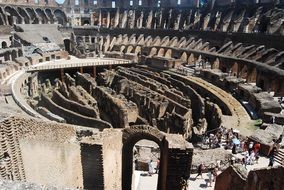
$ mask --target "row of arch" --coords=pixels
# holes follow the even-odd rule
[[[155,57],[160,57],[172,59],[172,58],[182,62],[186,64],[199,64],[199,66],[206,67],[206,65],[210,64],[212,69],[219,69],[225,73],[229,73],[229,75],[244,79],[248,82],[256,82],[258,86],[262,88],[263,90],[272,89],[276,92],[280,91],[279,85],[275,85],[275,89],[269,85],[263,84],[266,82],[260,82],[260,77],[263,73],[259,72],[261,69],[261,67],[274,67],[270,64],[266,64],[266,62],[261,59],[257,59],[256,61],[258,64],[254,63],[254,59],[251,60],[247,58],[244,59],[236,57],[227,57],[223,50],[226,50],[222,47],[218,52],[214,51],[210,51],[208,46],[201,45],[193,50],[189,50],[182,48],[177,48],[170,46],[157,46],[145,47],[139,44],[139,42],[137,39],[137,45],[131,44],[114,45],[112,49],[110,46],[110,52],[114,51],[122,53],[122,54],[133,53],[137,55],[141,54],[148,58]],[[272,54],[268,57],[274,56],[279,57],[282,52],[276,52],[276,54]],[[267,54],[271,51],[267,51],[262,57],[267,57]],[[160,40],[160,42],[156,44],[162,44]],[[276,75],[280,77],[281,76],[275,73]],[[122,40],[123,41],[129,41],[127,40]],[[276,59],[274,61],[278,62]],[[265,63],[260,63],[263,61]]]
[[[55,24],[57,23],[62,25],[66,25],[67,21],[67,17],[63,11],[59,9],[55,9],[53,10],[49,8],[44,9],[42,8],[21,7],[4,6],[6,7],[0,7],[0,25],[4,25],[23,24]]]
[[[5,49],[5,51],[1,51],[0,54],[0,58],[3,57],[3,60],[6,61],[15,61],[16,58],[21,57],[23,56],[23,52],[22,49],[14,48],[9,48]]]

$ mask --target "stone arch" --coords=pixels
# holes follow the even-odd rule
[[[124,51],[126,48],[125,44],[124,46],[123,44],[120,48],[120,51],[121,53],[124,52]]]
[[[51,24],[53,24],[55,22],[53,13],[52,13],[51,9],[45,9],[45,13],[49,19]]]
[[[9,26],[10,25],[12,25],[16,23],[17,24],[22,24],[22,19],[18,12],[12,7],[8,6],[7,5],[4,9],[7,15],[8,19]],[[13,19],[16,18],[16,20]]]
[[[166,160],[166,156],[168,144],[164,133],[153,127],[145,125],[140,125],[138,126],[132,126],[123,130],[123,136],[122,159],[122,189],[127,190],[131,190],[132,178],[133,159],[133,155],[132,151],[135,144],[140,140],[144,139],[148,140],[153,141],[158,144],[159,147],[161,152],[160,165],[158,180],[158,188],[156,189],[165,189],[164,186],[166,186],[166,179],[167,175],[165,170],[167,166]]]
[[[6,25],[6,18],[4,13],[2,7],[0,7],[0,25]]]
[[[24,9],[20,7],[17,8],[20,15],[22,16],[25,23],[25,24],[29,24],[30,22],[30,17],[25,9]]]
[[[2,41],[1,46],[3,49],[7,48],[8,46],[6,41]]]
[[[63,40],[64,42],[65,50],[70,53],[71,49],[71,43],[70,39],[65,39]]]
[[[64,26],[65,26],[67,22],[67,18],[65,14],[62,10],[58,9],[57,8],[54,12],[54,14],[58,21],[58,24],[60,24]]]
[[[42,9],[38,8],[36,9],[35,10],[35,11],[40,18],[41,18],[42,22],[42,24],[48,24],[48,19],[46,15]]]
[[[219,69],[219,66],[220,62],[219,58],[216,58],[214,62],[212,64],[212,69]]]
[[[187,62],[188,57],[186,52],[183,52],[180,57],[180,60],[184,62]]]
[[[240,68],[240,73],[239,77],[245,79],[247,78],[248,72],[248,68],[246,64],[245,63],[241,69]]]
[[[24,56],[23,55],[23,53],[21,49],[19,49],[18,52],[18,57]]]
[[[36,14],[34,10],[35,9],[30,8],[26,8],[26,10],[31,19],[31,24],[39,24],[39,19]]]
[[[257,71],[255,67],[248,67],[247,77],[246,81],[247,83],[256,82],[257,75]]]
[[[131,53],[133,51],[134,47],[131,45],[130,44],[127,48],[126,53]]]
[[[139,53],[140,55],[142,48],[141,50],[141,46],[136,46],[134,53],[138,55]]]
[[[14,61],[17,57],[17,51],[16,50],[12,50],[11,55],[12,60]]]
[[[8,52],[5,52],[4,56],[4,60],[7,61],[11,60],[11,52],[7,51]]]
[[[195,62],[195,58],[193,53],[191,53],[188,58],[188,64],[194,64]]]
[[[153,47],[152,49],[151,47],[151,50],[149,54],[149,56],[153,56],[157,54],[157,48]]]
[[[157,56],[164,56],[165,52],[164,48],[160,48],[158,52]]]
[[[172,50],[170,49],[168,49],[165,54],[165,56],[164,54],[165,58],[172,58]]]

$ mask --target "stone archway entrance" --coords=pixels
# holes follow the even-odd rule
[[[144,126],[137,126],[129,128],[124,129],[123,132],[123,140],[122,161],[122,189],[129,190],[131,190],[132,180],[133,157],[132,151],[135,144],[139,141],[143,139],[153,141],[158,144],[159,147],[161,152],[160,169],[158,179],[158,189],[163,189],[161,184],[165,184],[165,176],[164,167],[163,167],[166,161],[165,159],[166,151],[164,147],[165,147],[165,135],[162,134],[159,130],[154,128],[150,126],[146,126],[142,125]]]
[[[132,183],[133,161],[133,148],[135,144],[139,141],[143,139],[154,141],[159,147],[161,156],[160,159],[160,165],[158,177],[158,182],[157,189],[160,190],[177,189],[181,189],[181,180],[182,176],[189,177],[190,173],[191,163],[192,159],[193,149],[192,145],[183,139],[182,135],[168,134],[164,133],[160,131],[156,128],[146,125],[139,125],[133,126],[123,129],[122,140],[123,144],[122,149],[122,190],[131,190]]]
[[[69,54],[71,51],[71,43],[70,39],[64,39],[64,43],[65,49]]]

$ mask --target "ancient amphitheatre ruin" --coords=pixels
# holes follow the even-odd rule
[[[205,163],[205,173],[210,175],[211,167],[220,161],[222,163],[212,189],[219,190],[235,189],[240,190],[284,190],[283,174],[284,154],[282,142],[274,142],[284,131],[284,1],[266,0],[89,0],[66,0],[62,5],[52,0],[36,0],[31,2],[22,0],[1,0],[0,5],[0,189],[96,189],[119,190],[157,189],[162,190],[207,189],[200,181],[194,179],[201,163]],[[231,149],[235,144],[227,141],[236,138],[242,142],[252,142],[261,144],[259,152],[264,165],[255,164],[253,170],[234,160],[239,158]],[[160,164],[156,174],[145,177],[152,159]],[[211,135],[216,137],[221,131],[228,131],[212,149]],[[277,152],[271,158],[271,150],[277,144]],[[151,188],[144,185],[154,179],[155,183]],[[271,159],[276,162],[273,167],[266,167]],[[231,129],[232,138],[226,137]],[[204,139],[209,138],[209,148]]]

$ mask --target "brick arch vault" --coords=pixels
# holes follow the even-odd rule
[[[122,189],[127,190],[131,190],[132,180],[133,157],[133,148],[136,143],[141,140],[144,139],[153,141],[158,144],[161,153],[160,164],[160,168],[158,180],[158,189],[164,189],[162,184],[165,184],[165,171],[166,173],[164,166],[166,161],[165,158],[166,151],[164,147],[168,145],[165,139],[165,135],[157,129],[153,127],[145,125],[140,125],[142,126],[136,126],[124,129],[123,132],[123,136],[122,169]]]
[[[156,128],[146,125],[139,125],[133,126],[123,129],[123,133],[122,162],[122,190],[131,190],[132,180],[133,156],[133,148],[135,144],[139,141],[143,139],[153,141],[159,145],[161,155],[160,160],[160,165],[157,188],[158,190],[181,189],[180,183],[182,176],[189,177],[190,173],[190,169],[192,160],[193,149],[192,145],[183,139],[181,135],[169,134],[164,133],[160,131]]]

